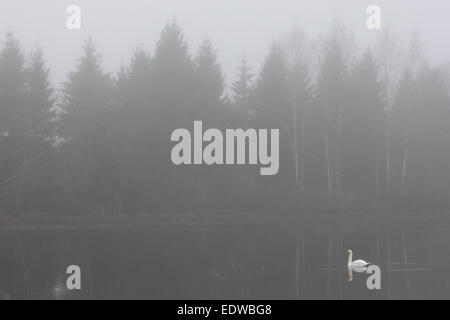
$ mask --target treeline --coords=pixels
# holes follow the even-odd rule
[[[343,27],[335,25],[314,51],[302,33],[296,31],[272,45],[258,75],[244,59],[237,71],[237,80],[227,88],[218,58],[211,42],[206,38],[192,57],[177,22],[169,22],[163,30],[153,55],[139,46],[133,53],[131,60],[115,74],[105,72],[92,40],[86,43],[83,54],[59,91],[49,82],[49,71],[39,49],[29,61],[12,33],[7,34],[0,53],[0,210],[10,214],[32,213],[87,214],[99,212],[118,214],[181,212],[238,212],[255,211],[298,212],[325,209],[350,208],[359,204],[366,209],[388,204],[394,208],[411,209],[450,208],[450,113],[448,72],[445,68],[430,65],[422,53],[419,39],[414,37],[401,62],[394,59],[395,42],[385,33],[377,45],[360,54]],[[170,159],[172,131],[177,128],[192,128],[194,120],[203,120],[204,127],[225,128],[280,128],[280,173],[271,177],[261,177],[257,166],[174,166]]]

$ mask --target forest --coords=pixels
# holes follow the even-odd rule
[[[62,85],[50,82],[51,72],[40,49],[26,53],[12,31],[5,34],[0,53],[0,213],[16,217],[29,214],[51,214],[63,216],[92,215],[98,213],[122,215],[175,213],[237,214],[249,212],[278,214],[310,214],[324,212],[347,212],[444,211],[450,209],[450,71],[449,65],[430,63],[419,35],[413,34],[405,50],[398,48],[395,36],[387,32],[380,32],[379,42],[368,48],[360,48],[348,30],[339,23],[333,24],[328,33],[321,36],[308,35],[297,28],[269,45],[263,65],[255,66],[243,57],[232,83],[227,84],[212,39],[205,38],[193,54],[178,23],[172,20],[162,30],[153,53],[138,45],[132,52],[131,58],[113,73],[103,70],[101,53],[96,49],[95,40],[87,40],[83,53]],[[177,166],[171,162],[171,133],[178,128],[192,128],[194,121],[202,121],[204,128],[279,129],[279,173],[272,176],[260,176],[258,166]]]

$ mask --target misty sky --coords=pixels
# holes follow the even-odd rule
[[[191,54],[195,52],[196,47],[206,35],[211,38],[218,52],[219,59],[227,76],[228,82],[233,79],[240,59],[245,55],[254,69],[258,70],[272,40],[277,38],[297,26],[303,29],[310,35],[318,35],[327,31],[333,18],[340,18],[354,33],[358,43],[365,45],[372,43],[380,31],[366,30],[366,9],[369,4],[381,5],[384,26],[388,23],[400,39],[407,39],[412,31],[418,29],[426,44],[428,55],[436,62],[450,61],[450,21],[448,17],[450,6],[449,0],[435,0],[431,1],[419,0],[341,0],[200,0],[64,0],[0,0],[0,33],[3,38],[7,30],[13,30],[27,51],[38,45],[43,48],[55,82],[62,82],[81,52],[81,45],[91,35],[104,59],[105,70],[112,72],[116,71],[122,62],[128,62],[132,50],[139,44],[153,53],[155,45],[161,30],[168,19],[175,17],[183,29],[190,46]],[[82,10],[82,31],[69,31],[66,27],[66,7],[71,4],[79,5]]]

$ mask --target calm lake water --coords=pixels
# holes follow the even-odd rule
[[[450,299],[450,228],[447,223],[428,223],[362,222],[348,224],[336,221],[328,224],[310,221],[296,225],[249,224],[236,227],[147,227],[107,230],[42,230],[0,231],[0,298],[21,299]],[[366,284],[369,274],[353,274],[353,281],[348,281],[346,249],[352,249],[355,257],[366,260],[381,267],[381,290],[368,290]],[[70,265],[80,265],[82,272],[82,291],[66,290],[66,268]]]

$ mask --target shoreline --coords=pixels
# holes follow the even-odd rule
[[[441,211],[433,212],[400,212],[392,213],[386,212],[377,214],[371,213],[319,213],[290,215],[284,214],[249,213],[197,214],[143,214],[131,216],[121,215],[88,215],[76,217],[65,217],[50,215],[29,215],[25,214],[20,217],[15,217],[0,215],[0,231],[49,231],[106,230],[149,229],[225,229],[239,229],[253,227],[265,227],[300,228],[304,225],[320,225],[325,226],[339,224],[343,224],[347,227],[356,227],[369,224],[384,225],[408,224],[418,226],[437,226],[450,225],[450,212]]]

